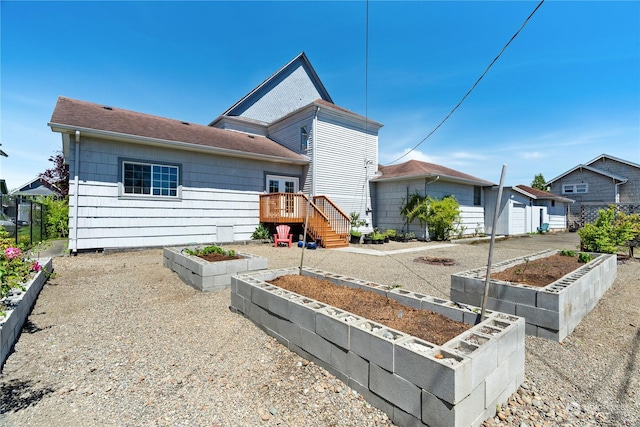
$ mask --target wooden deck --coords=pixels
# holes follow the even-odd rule
[[[301,193],[271,193],[260,196],[260,222],[267,224],[304,224],[308,214],[307,234],[322,247],[327,248],[345,247],[349,245],[350,225],[349,217],[343,212],[329,199],[325,196],[315,196],[312,201],[305,195]]]

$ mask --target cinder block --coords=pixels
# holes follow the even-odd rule
[[[516,315],[525,318],[527,323],[535,324],[535,325],[550,329],[558,330],[560,326],[558,313],[553,311],[537,308],[535,306],[521,305],[516,305]]]
[[[300,300],[288,300],[289,308],[289,317],[292,322],[299,325],[304,328],[315,333],[316,328],[315,323],[317,311],[327,306],[326,305],[304,297]]]
[[[439,427],[466,427],[473,425],[478,413],[484,412],[485,394],[485,385],[482,384],[477,387],[463,400],[457,404],[453,405],[422,389],[422,422],[430,426]]]
[[[245,313],[245,301],[244,297],[232,292],[230,295],[230,301],[231,307],[232,307],[242,313]]]
[[[392,402],[401,409],[411,415],[417,417],[421,417],[421,391],[419,387],[403,378],[387,371],[372,363],[370,366],[370,387],[371,391],[388,401]]]
[[[491,296],[496,299],[511,302],[520,305],[520,304],[535,307],[536,305],[536,300],[538,289],[529,287],[509,284],[498,284],[496,287],[496,294]]]
[[[406,427],[425,427],[420,418],[422,417],[415,417],[409,414],[397,407],[394,407],[393,417],[391,417],[393,423],[399,426]]]
[[[347,352],[347,357],[346,361],[347,365],[347,371],[346,373],[349,378],[356,381],[361,385],[365,387],[369,387],[369,362],[365,359],[359,356],[351,351]]]
[[[261,307],[266,310],[269,310],[269,304],[270,300],[274,298],[273,294],[269,291],[277,289],[277,287],[266,284],[262,284],[253,287],[251,294],[251,302]]]
[[[318,335],[304,328],[300,328],[300,347],[307,352],[324,361],[330,363],[331,357],[331,350],[332,344],[328,341]]]
[[[385,413],[392,419],[394,412],[394,405],[388,401],[374,393],[367,387],[364,387],[357,382],[349,379],[347,383],[349,387],[357,392],[369,403],[380,410]]]
[[[450,352],[444,352],[438,347],[413,337],[409,337],[399,342],[395,347],[394,372],[399,376],[406,379],[422,389],[426,390],[448,402],[454,404],[465,398],[472,391],[472,372],[471,359],[464,359]],[[416,344],[426,347],[431,347],[432,351],[427,350],[422,352],[409,347]],[[449,359],[454,359],[455,363],[434,358],[434,354],[440,354]]]
[[[337,345],[344,349],[349,350],[349,323],[338,316],[347,313],[332,307],[326,307],[317,312],[315,321],[316,329],[316,333],[320,336]]]
[[[489,297],[487,300],[487,304],[486,307],[491,310],[504,313],[516,315],[516,304],[512,302],[493,298]]]
[[[397,331],[384,327],[373,322],[363,320],[350,326],[350,350],[365,359],[389,371],[393,371],[394,367],[393,356],[394,358],[394,342],[406,335]],[[372,328],[370,329],[364,328],[368,325]]]
[[[421,309],[421,300],[427,296],[425,295],[412,292],[399,288],[395,288],[390,291],[387,294],[388,297],[395,300],[400,303],[409,307],[412,307],[417,309]]]

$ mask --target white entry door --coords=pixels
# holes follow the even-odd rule
[[[266,180],[266,191],[269,193],[276,193],[280,192],[285,193],[294,193],[298,191],[298,187],[299,183],[298,178],[273,175],[267,175]]]

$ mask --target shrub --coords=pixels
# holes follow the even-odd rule
[[[611,206],[607,209],[602,209],[598,211],[598,215],[594,223],[587,224],[577,232],[581,239],[581,246],[585,251],[604,253],[616,253],[619,248],[633,238],[634,234],[631,221],[627,220],[625,216],[616,219],[616,211],[614,206]]]
[[[69,225],[69,201],[68,196],[61,199],[57,199],[52,196],[38,198],[38,201],[46,208],[44,221],[46,229],[46,233],[49,238],[67,237],[69,233],[68,223]]]
[[[236,256],[235,250],[227,250],[215,245],[211,245],[203,248],[197,248],[193,250],[187,248],[183,251],[187,253],[187,254],[196,256],[212,254],[217,254],[227,256],[232,256],[230,257]]]
[[[33,261],[27,258],[20,247],[15,247],[12,240],[4,230],[0,230],[0,302],[9,295],[11,290],[16,288],[24,290],[24,285],[34,273],[40,271],[41,267],[37,261]],[[2,309],[2,305],[0,305],[0,316],[4,316],[5,312]]]
[[[252,233],[251,238],[255,240],[270,240],[271,238],[271,234],[269,230],[264,224],[260,223],[256,228],[254,232]]]
[[[404,198],[400,210],[402,216],[410,223],[417,219],[420,223],[421,227],[428,226],[430,237],[436,240],[448,240],[460,222],[460,211],[459,204],[453,195],[447,196],[439,200],[429,197],[422,197],[416,192],[410,196],[405,202]],[[463,228],[461,232],[465,232]]]
[[[587,253],[581,252],[578,256],[578,262],[581,263],[587,263],[591,261],[594,258],[593,255]]]
[[[560,255],[565,256],[574,257],[576,256],[576,252],[572,250],[561,250],[560,253]]]

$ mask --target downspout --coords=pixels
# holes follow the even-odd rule
[[[619,186],[628,182],[628,179],[626,179],[620,183],[614,184],[614,190],[615,192],[614,197],[615,203],[620,203],[619,196]]]
[[[428,185],[429,185],[439,180],[440,176],[438,175],[431,181],[429,183],[425,177],[425,190],[424,188],[425,200],[428,196]],[[426,225],[424,230],[425,234],[425,241],[429,241],[429,234],[428,225]]]
[[[74,229],[72,244],[70,248],[74,254],[77,254],[78,246],[77,240],[78,238],[78,216],[79,208],[78,204],[79,196],[79,167],[80,145],[80,131],[76,129],[75,136],[75,144],[74,167],[74,174],[75,172],[74,181],[75,190],[74,193],[74,210],[73,219],[74,225],[73,229]]]
[[[311,176],[312,182],[310,188],[311,196],[316,196],[316,162],[317,156],[316,152],[317,142],[316,138],[317,130],[317,119],[320,106],[316,106],[312,127],[312,149]]]

